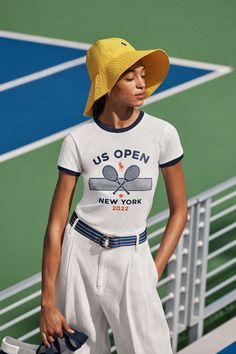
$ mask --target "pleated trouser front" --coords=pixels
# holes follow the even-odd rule
[[[149,245],[147,240],[137,246],[125,246],[107,249],[79,233],[71,225],[67,224],[64,235],[61,258],[56,284],[57,305],[70,326],[87,334],[89,338],[75,354],[107,354],[111,352],[111,345],[107,328],[111,327],[114,338],[117,354],[172,354],[169,330],[160,298],[156,288],[158,281],[158,275]]]

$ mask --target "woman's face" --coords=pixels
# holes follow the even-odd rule
[[[119,104],[131,106],[131,107],[142,106],[145,97],[144,93],[145,87],[145,68],[140,60],[133,65],[122,74],[114,86],[113,86],[109,100],[111,100],[115,103],[119,103]]]

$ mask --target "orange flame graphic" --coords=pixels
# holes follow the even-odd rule
[[[121,162],[119,162],[118,165],[119,170],[122,171],[124,168],[124,164]]]

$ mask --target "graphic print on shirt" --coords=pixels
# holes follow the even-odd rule
[[[152,189],[152,178],[146,178],[141,176],[141,168],[136,164],[132,164],[126,167],[122,161],[117,161],[117,167],[112,166],[111,164],[107,163],[101,167],[101,175],[104,177],[90,177],[88,182],[90,190],[109,191],[111,192],[111,199],[99,197],[99,204],[119,204],[123,205],[136,204],[142,204],[142,198],[135,198],[131,199],[132,191],[148,191]],[[128,157],[142,161],[147,164],[150,156],[147,155],[136,150],[125,149],[124,151],[118,150],[114,150],[114,157],[119,159]],[[103,162],[109,160],[109,156],[107,153],[103,153],[95,159],[93,159],[93,163],[99,166]],[[129,195],[128,199],[124,198]],[[119,198],[114,198],[116,196]]]
[[[116,168],[110,165],[105,165],[102,169],[102,173],[105,178],[89,178],[89,184],[90,190],[102,190],[111,191],[114,195],[119,190],[123,190],[129,195],[131,191],[141,191],[150,190],[152,185],[152,178],[143,178],[139,177],[140,173],[140,168],[136,165],[129,165],[124,172],[124,177],[119,176]],[[119,163],[121,166],[122,164],[120,161]]]

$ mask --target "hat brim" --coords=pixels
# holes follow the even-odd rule
[[[83,115],[86,116],[92,116],[93,114],[92,107],[95,101],[107,93],[115,84],[123,73],[131,66],[141,59],[145,69],[146,82],[145,89],[145,97],[150,96],[161,84],[165,79],[168,73],[170,64],[168,54],[162,49],[156,49],[152,50],[131,50],[120,55],[115,58],[100,72],[96,75],[91,84],[87,101]]]

